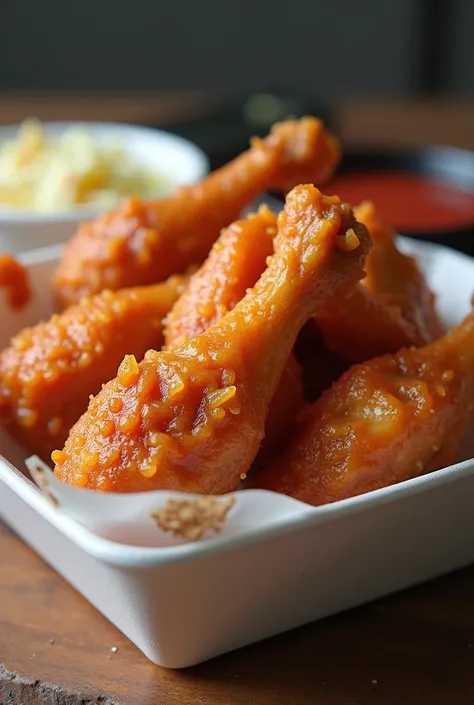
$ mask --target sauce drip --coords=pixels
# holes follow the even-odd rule
[[[416,174],[405,172],[355,172],[339,175],[330,181],[324,189],[326,193],[339,195],[342,200],[354,206],[365,200],[373,201],[378,215],[382,221],[390,224],[401,232],[415,233],[457,230],[472,227],[474,223],[474,192],[465,191],[438,181]]]

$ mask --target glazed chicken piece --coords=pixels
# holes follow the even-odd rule
[[[365,269],[367,275],[357,287],[344,299],[335,300],[332,305],[318,314],[317,321],[322,332],[325,344],[329,349],[351,363],[363,361],[413,345],[420,346],[438,338],[442,333],[435,309],[435,298],[428,286],[415,260],[399,251],[396,245],[394,230],[378,221],[373,204],[367,201],[355,209],[356,218],[366,226],[370,234],[373,246],[367,258]]]
[[[174,277],[162,284],[113,292],[105,291],[32,328],[25,329],[13,338],[10,347],[0,353],[0,421],[16,439],[31,451],[47,459],[54,448],[64,444],[71,428],[87,408],[90,394],[97,394],[102,385],[115,376],[117,368],[126,353],[131,353],[141,358],[152,345],[158,347],[163,343],[162,320],[183,290],[186,280],[182,277]]]
[[[460,441],[466,429],[474,399],[474,312],[444,337],[422,348],[402,350],[394,356],[388,355],[351,368],[312,406],[300,423],[300,428],[281,459],[256,476],[252,486],[286,494],[309,504],[318,505],[354,496],[418,476],[451,464],[455,461]]]
[[[133,356],[127,356],[120,366],[117,376],[90,402],[88,410],[73,428],[63,451],[55,451],[52,456],[57,476],[62,481],[102,491],[129,491],[171,489],[208,494],[219,494],[235,490],[255,458],[263,437],[268,410],[298,333],[305,322],[314,312],[360,279],[370,243],[366,229],[355,221],[351,209],[335,197],[324,197],[314,186],[298,186],[288,194],[284,210],[279,215],[275,251],[259,281],[230,312],[205,332],[173,351],[149,351],[139,365]]]
[[[421,345],[425,342],[416,325],[405,319],[399,307],[391,305],[381,295],[373,293],[364,287],[361,283],[344,297],[339,298],[324,310],[318,313],[315,319],[321,331],[325,344],[329,350],[345,359],[350,364],[367,360],[388,353],[393,353],[406,346]]]
[[[339,160],[339,147],[335,138],[324,130],[323,124],[316,118],[307,117],[299,120],[291,120],[275,125],[266,139],[254,139],[249,150],[196,185],[180,188],[171,197],[158,201],[145,203],[136,198],[129,200],[118,209],[82,226],[66,248],[54,278],[54,286],[57,303],[61,307],[77,302],[81,296],[99,293],[104,287],[112,290],[157,282],[174,273],[183,272],[188,266],[202,262],[222,229],[237,218],[244,207],[260,194],[268,190],[285,190],[305,181],[318,184],[330,177]]]
[[[414,258],[403,253],[397,248],[395,231],[378,220],[374,206],[371,202],[364,202],[355,208],[356,218],[366,226],[371,236],[373,246],[366,264],[366,277],[361,284],[367,290],[380,297],[391,307],[398,308],[406,322],[417,332],[419,342],[413,340],[413,344],[422,344],[430,342],[440,337],[443,331],[435,309],[435,297],[429,288],[425,279]]]
[[[273,241],[277,231],[277,217],[265,205],[245,219],[238,220],[222,231],[201,268],[190,279],[188,286],[167,317],[165,332],[166,349],[171,350],[187,342],[206,330],[234,308],[237,303],[245,296],[247,289],[253,287],[266,267],[266,260],[273,252]],[[291,354],[269,409],[263,445],[266,455],[281,446],[284,436],[289,433],[304,402],[300,368],[296,358]]]

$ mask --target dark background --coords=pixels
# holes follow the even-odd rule
[[[180,0],[79,0],[0,0],[0,90],[74,91],[78,90],[151,91],[191,89],[235,93],[258,89],[284,90],[330,102],[341,97],[355,96],[410,97],[437,93],[471,98],[474,94],[474,0],[403,0],[276,0],[270,1]]]

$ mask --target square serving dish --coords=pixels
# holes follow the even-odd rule
[[[311,508],[289,498],[262,491],[235,492],[236,504],[229,527],[220,534],[182,545],[152,546],[130,536],[126,543],[91,530],[48,501],[47,497],[23,473],[25,454],[2,432],[0,439],[0,517],[157,664],[173,668],[186,667],[247,644],[355,606],[462,567],[474,561],[474,460],[465,460],[456,465],[404,483],[323,507]],[[453,323],[468,312],[474,287],[474,260],[448,249],[402,241],[403,248],[417,254],[432,286],[439,294],[439,308],[445,323]],[[34,300],[22,314],[13,313],[0,301],[0,347],[5,347],[16,330],[51,314],[49,278],[59,252],[54,247],[25,254],[23,260],[30,270],[35,292]],[[474,437],[468,433],[461,458],[474,456]]]

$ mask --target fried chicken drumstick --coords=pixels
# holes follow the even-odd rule
[[[176,276],[161,284],[112,292],[105,291],[70,308],[46,322],[24,330],[14,337],[9,348],[0,353],[0,422],[22,443],[33,452],[47,459],[54,448],[64,444],[71,428],[87,408],[90,394],[96,394],[106,382],[115,376],[117,368],[126,353],[131,353],[141,358],[151,346],[159,347],[163,341],[163,319],[184,288],[185,277]]]
[[[211,249],[206,260],[197,272],[192,275],[185,290],[168,314],[164,332],[166,349],[171,350],[184,344],[205,331],[235,307],[238,302],[245,296],[247,289],[253,287],[265,269],[267,258],[273,254],[273,241],[277,231],[277,216],[266,206],[261,206],[257,213],[252,213],[245,218],[235,221],[223,230]]]
[[[352,367],[312,406],[283,457],[256,476],[252,486],[287,494],[310,504],[318,505],[354,496],[427,473],[453,463],[468,422],[474,399],[474,312],[445,336],[424,347],[404,350]]]
[[[442,330],[435,309],[435,298],[415,260],[398,250],[393,229],[379,221],[372,202],[364,202],[354,209],[356,219],[367,227],[372,241],[372,247],[365,265],[366,276],[356,288],[344,299],[335,300],[332,305],[320,313],[317,320],[327,346],[334,352],[343,356],[350,362],[359,362],[413,345],[419,346],[430,342],[441,336]]]
[[[167,199],[145,203],[134,197],[118,209],[82,226],[66,247],[53,280],[56,300],[61,308],[76,302],[83,296],[97,293],[106,288],[111,290],[159,282],[174,273],[183,272],[188,266],[202,262],[222,229],[237,218],[244,207],[260,194],[271,189],[285,190],[305,181],[320,184],[331,175],[339,160],[339,147],[335,138],[326,131],[319,119],[309,117],[298,120],[291,120],[275,125],[266,139],[254,139],[249,150],[196,185],[181,188]]]
[[[277,231],[277,216],[266,206],[262,206],[257,213],[250,214],[247,218],[236,221],[222,231],[201,268],[190,279],[189,284],[168,315],[165,330],[166,349],[171,350],[187,342],[206,330],[234,308],[237,303],[245,296],[247,289],[253,287],[265,269],[267,259],[273,252],[273,241]],[[281,445],[285,434],[290,432],[304,401],[300,367],[295,357],[291,354],[269,409],[264,440],[265,452],[269,452]]]
[[[268,410],[298,333],[305,322],[319,308],[360,279],[370,242],[366,229],[355,221],[352,211],[336,197],[324,197],[314,186],[298,186],[287,195],[285,208],[279,215],[275,251],[259,281],[228,314],[202,334],[173,351],[149,351],[139,365],[131,355],[123,360],[116,377],[90,402],[88,410],[73,428],[63,450],[52,453],[56,476],[62,481],[104,491],[133,491],[159,489],[177,489],[190,492],[220,494],[236,488],[254,460],[263,437]]]
[[[430,290],[424,277],[415,259],[401,252],[396,245],[396,235],[392,228],[378,219],[373,203],[368,201],[357,206],[354,210],[357,219],[367,227],[371,236],[373,246],[366,264],[366,276],[361,284],[368,291],[383,298],[386,304],[393,308],[398,308],[406,322],[415,330],[419,341],[413,340],[413,344],[420,344],[428,343],[440,337],[443,331],[435,309],[435,296]]]
[[[364,288],[361,283],[351,292],[335,301],[324,310],[318,313],[315,319],[321,331],[325,345],[331,351],[339,355],[350,364],[367,360],[388,353],[393,353],[402,348],[412,345],[421,345],[423,341],[417,328],[404,318],[399,308],[387,304],[382,297]]]

